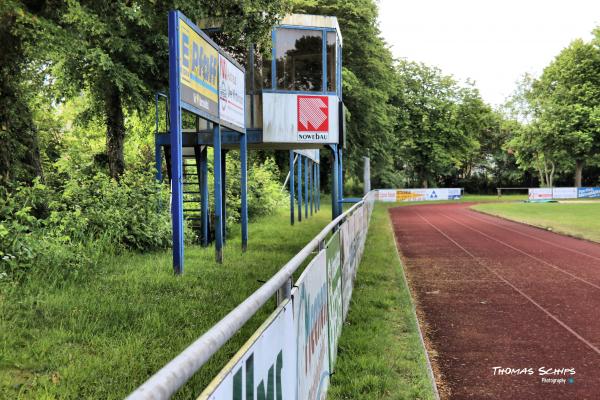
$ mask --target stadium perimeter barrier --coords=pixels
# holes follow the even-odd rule
[[[200,395],[199,399],[324,399],[329,385],[329,378],[335,369],[338,341],[350,304],[355,277],[363,252],[374,202],[379,199],[378,190],[369,192],[359,201],[330,223],[270,279],[243,302],[129,395],[127,399],[168,399],[181,387],[273,296],[277,294],[278,306]],[[292,276],[310,257],[313,257],[296,282],[292,283]]]
[[[549,200],[570,199],[593,198],[600,198],[600,187],[550,187],[546,188],[528,188],[528,200]]]

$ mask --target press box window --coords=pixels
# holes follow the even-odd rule
[[[282,90],[307,91],[323,91],[323,59],[322,55],[323,45],[322,31],[299,29],[287,29],[281,28],[276,30],[275,48],[276,60],[277,89]]]
[[[337,36],[335,32],[327,32],[327,92],[335,92],[337,85]]]

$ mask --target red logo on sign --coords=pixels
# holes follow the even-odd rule
[[[304,96],[298,95],[297,98],[298,132],[329,132],[328,121],[328,96]]]

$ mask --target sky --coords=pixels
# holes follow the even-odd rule
[[[446,74],[451,74],[462,83],[468,78],[474,80],[484,100],[493,105],[501,105],[516,87],[515,83],[525,72],[538,76],[560,51],[576,38],[587,40],[592,38],[591,30],[600,25],[600,0],[379,0],[379,26],[383,37],[390,47],[395,58],[403,58],[439,67]]]

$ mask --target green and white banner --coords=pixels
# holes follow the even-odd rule
[[[326,268],[326,253],[323,249],[305,269],[296,284],[297,288],[293,292],[295,334],[297,353],[297,393],[296,400],[325,400],[329,381],[330,370],[329,366],[328,331],[328,290]]]
[[[350,220],[346,220],[341,226],[339,231],[340,235],[342,251],[342,279],[343,301],[343,318],[346,319],[352,295],[353,287],[353,271],[352,264],[353,266],[352,242],[353,234]]]
[[[343,309],[342,280],[341,254],[340,247],[340,235],[338,230],[332,236],[326,247],[326,259],[327,271],[328,293],[329,323],[329,348],[330,370],[335,371],[335,362],[337,355],[337,350],[338,340],[341,333],[344,318]]]
[[[293,316],[293,307],[291,302],[286,299],[236,354],[198,398],[198,400],[244,400],[248,399],[263,400],[281,400],[294,399],[296,394],[296,346]]]
[[[375,196],[371,194],[362,206],[355,210],[331,237],[324,250],[319,252],[301,274],[291,294],[292,300],[284,300],[202,393],[198,400],[326,400],[330,374],[336,362],[338,341],[349,307],[356,273],[364,247],[369,221]]]

